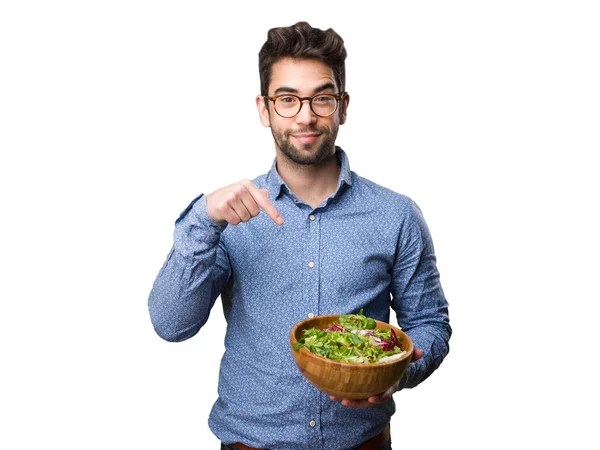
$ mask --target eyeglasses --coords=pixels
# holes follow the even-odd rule
[[[339,101],[343,99],[347,92],[343,92],[339,95],[329,94],[318,94],[312,97],[301,97],[291,94],[287,94],[273,97],[263,96],[274,103],[274,108],[277,114],[285,118],[289,118],[293,117],[299,113],[305,100],[308,100],[311,109],[314,114],[320,117],[327,117],[333,115],[336,111],[338,107]]]

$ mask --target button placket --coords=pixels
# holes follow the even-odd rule
[[[320,291],[320,265],[321,261],[320,248],[320,215],[313,212],[307,216],[306,223],[308,230],[308,239],[306,251],[307,259],[306,265],[307,297],[305,304],[308,318],[313,318],[319,314]],[[312,417],[307,417],[311,445],[310,448],[320,448],[320,442],[322,438],[319,421],[319,417],[321,413],[321,395],[317,390],[310,399]]]
[[[307,255],[306,270],[307,289],[306,292],[308,296],[305,303],[308,318],[313,318],[319,314],[321,265],[320,244],[321,239],[320,232],[321,214],[313,212],[308,215],[306,221],[308,232],[308,241],[305,255]],[[321,448],[322,434],[320,422],[322,395],[320,392],[316,391],[310,400],[311,416],[307,417],[308,423],[310,448]]]
[[[307,285],[310,286],[308,292],[307,304],[309,313],[309,318],[313,317],[318,314],[319,298],[319,288],[320,270],[318,266],[318,262],[320,258],[320,250],[319,246],[320,240],[320,223],[319,216],[313,212],[314,213],[309,214],[307,223],[309,232],[308,253],[308,260],[307,264],[308,270],[308,281]]]

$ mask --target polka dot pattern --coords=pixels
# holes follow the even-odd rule
[[[366,409],[347,408],[333,401],[310,385],[295,366],[289,344],[289,332],[296,323],[314,315],[356,313],[363,307],[365,315],[389,322],[390,306],[395,312],[400,325],[424,352],[424,358],[410,366],[401,385],[412,388],[432,373],[447,353],[451,330],[448,321],[447,303],[440,285],[432,242],[426,224],[416,204],[408,198],[360,177],[350,170],[347,155],[337,148],[341,172],[336,192],[315,209],[296,198],[277,173],[275,163],[268,173],[253,180],[259,188],[267,188],[272,202],[286,221],[279,227],[263,212],[248,222],[233,226],[215,222],[207,215],[204,195],[195,199],[176,222],[173,248],[159,274],[149,298],[150,315],[157,333],[166,340],[179,341],[192,337],[207,320],[211,307],[220,294],[228,326],[220,371],[219,396],[209,417],[210,429],[225,444],[239,441],[253,447],[274,449],[350,449],[380,432],[396,409],[393,401]]]

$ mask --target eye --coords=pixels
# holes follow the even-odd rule
[[[327,95],[323,95],[315,97],[313,101],[317,103],[318,104],[323,104],[328,103],[334,100],[335,99],[331,96]]]
[[[292,104],[296,102],[297,101],[296,97],[292,96],[282,96],[277,100],[283,104]]]

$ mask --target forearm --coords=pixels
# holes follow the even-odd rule
[[[402,382],[401,387],[413,388],[430,376],[439,366],[449,351],[449,342],[452,332],[449,322],[448,305],[439,281],[439,276],[435,267],[434,256],[430,257],[421,259],[416,272],[411,278],[410,288],[405,291],[403,298],[395,301],[398,322],[404,331],[409,335],[415,347],[423,350],[423,356],[417,361],[411,363]]]
[[[214,222],[206,214],[204,199],[200,198],[194,201],[182,214],[176,222],[173,247],[154,284],[148,302],[150,315],[155,331],[164,339],[170,341],[182,341],[196,334],[208,318],[210,310],[219,294],[228,276],[229,270],[223,251],[219,249],[220,234],[226,226]]]
[[[438,368],[449,351],[449,341],[451,333],[450,325],[446,323],[433,326],[429,325],[410,330],[405,330],[413,342],[415,348],[420,348],[423,352],[423,356],[418,360],[410,364],[402,381],[399,388],[413,388],[422,382],[427,378]]]

